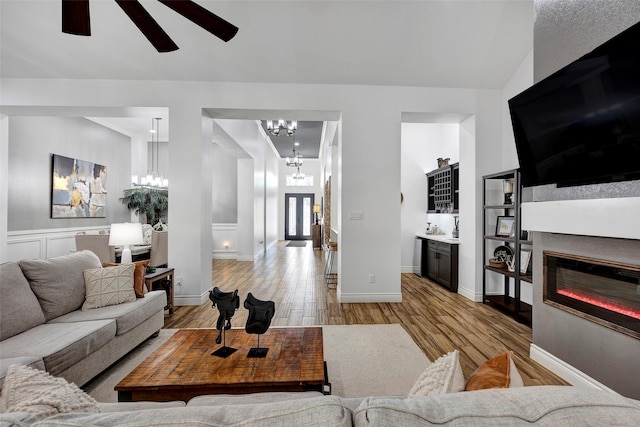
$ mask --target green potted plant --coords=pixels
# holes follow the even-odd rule
[[[124,196],[118,200],[126,205],[128,209],[132,210],[138,215],[145,215],[146,223],[153,226],[159,222],[161,218],[168,208],[168,190],[164,189],[160,189],[143,187],[137,187],[124,190]]]
[[[510,253],[505,250],[498,250],[494,252],[494,258],[489,259],[489,263],[491,267],[504,269],[506,267],[508,262],[510,262],[512,257]]]

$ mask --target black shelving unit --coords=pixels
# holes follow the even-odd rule
[[[521,300],[521,281],[532,282],[532,277],[529,271],[521,274],[521,250],[533,244],[530,240],[522,239],[521,218],[521,194],[520,173],[518,169],[511,170],[483,176],[483,302],[492,306],[510,315],[520,323],[531,325],[532,311],[531,305]],[[511,248],[515,261],[514,272],[504,268],[497,268],[489,265],[489,259],[493,257],[493,247],[497,243]],[[495,223],[491,224],[488,219],[499,216],[512,216],[514,220],[512,236],[507,237],[495,235]],[[487,294],[487,280],[492,275],[500,275],[503,282],[503,292],[499,294]],[[504,180],[512,180],[514,185],[511,203],[505,203],[504,194],[502,190],[502,184]],[[500,189],[490,194],[490,190]],[[513,292],[510,291],[513,282]]]

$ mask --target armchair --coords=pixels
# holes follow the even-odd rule
[[[149,267],[156,267],[167,266],[168,262],[168,231],[159,231],[153,230],[152,232],[151,243],[150,258]]]
[[[103,264],[106,263],[115,263],[116,259],[115,252],[115,247],[109,245],[109,234],[104,233],[102,234],[87,234],[84,232],[80,232],[75,235],[76,251],[89,250],[95,253]]]

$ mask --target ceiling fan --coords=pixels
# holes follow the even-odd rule
[[[226,42],[232,39],[238,31],[237,27],[190,0],[158,0],[158,1],[191,21]],[[136,0],[114,0],[116,2],[151,43],[159,52],[177,51],[178,47],[174,42],[140,3]],[[89,5],[89,0],[62,0],[62,31],[70,34],[91,36]]]

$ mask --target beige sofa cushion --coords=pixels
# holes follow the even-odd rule
[[[50,324],[81,322],[97,320],[108,320],[113,319],[116,323],[116,335],[122,335],[145,321],[159,311],[163,311],[166,304],[166,292],[163,290],[149,292],[144,298],[129,302],[85,311],[77,310],[52,320]]]
[[[56,375],[62,372],[100,348],[115,337],[116,327],[116,320],[98,320],[76,323],[43,324],[3,341],[0,347],[0,357],[37,356],[43,359],[47,372]]]
[[[401,426],[405,427],[418,426],[470,425],[477,426],[529,426],[533,425],[556,426],[581,426],[585,425],[600,426],[637,426],[637,421],[640,417],[640,402],[610,392],[566,386],[534,386],[514,388],[490,389],[420,398],[394,399],[390,398],[366,398],[353,413],[354,426]]]
[[[98,257],[91,251],[81,251],[72,254],[43,260],[23,260],[18,263],[38,299],[47,321],[80,308],[85,300],[85,289],[84,270],[101,267],[101,263]]]
[[[261,404],[251,404],[216,406],[198,406],[179,408],[160,408],[129,412],[104,413],[96,414],[60,414],[46,420],[50,425],[89,426],[108,426],[125,425],[129,427],[144,426],[221,426],[228,425],[248,427],[301,426],[314,426],[349,427],[353,425],[350,411],[343,406],[339,397],[333,396],[321,396],[312,398]]]
[[[259,404],[306,399],[323,396],[322,392],[312,391],[306,392],[265,392],[248,394],[234,395],[225,394],[217,395],[204,395],[195,397],[188,401],[187,406],[210,406],[233,405]]]
[[[87,269],[84,273],[86,291],[85,296],[85,300],[82,306],[83,311],[135,301],[136,298],[134,290],[134,277],[135,265],[131,263],[111,267]]]
[[[45,322],[45,317],[37,298],[30,288],[29,283],[23,274],[18,264],[11,262],[0,265],[0,341],[4,340]]]

